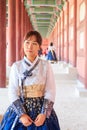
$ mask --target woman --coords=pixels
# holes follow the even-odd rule
[[[48,46],[48,51],[47,60],[48,60],[52,63],[57,62],[57,59],[55,51],[55,47],[54,47],[52,42],[51,41],[49,48]]]
[[[3,119],[1,123],[0,130],[60,130],[58,120],[56,115],[53,109],[53,106],[55,98],[55,84],[52,70],[50,65],[51,64],[44,60],[41,60],[38,56],[38,51],[40,48],[42,43],[42,39],[40,34],[36,31],[31,31],[27,33],[24,39],[24,42],[23,47],[25,56],[24,57],[21,61],[15,62],[12,66],[10,74],[9,85],[9,96],[11,103],[11,105],[6,112]]]

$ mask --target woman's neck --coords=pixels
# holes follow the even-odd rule
[[[36,55],[35,57],[27,57],[27,59],[31,62],[32,62],[36,59]]]

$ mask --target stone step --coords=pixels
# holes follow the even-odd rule
[[[65,80],[77,80],[77,75],[69,74],[54,74],[56,80],[62,81]]]
[[[79,80],[78,83],[76,84],[78,84],[75,88],[75,92],[76,96],[81,97],[87,97],[87,90],[84,86],[84,84],[82,84]]]
[[[77,81],[77,69],[74,67],[70,66],[67,64],[61,62],[58,64],[52,64],[53,72],[54,72],[55,80],[59,83],[68,83],[66,82],[70,83],[68,82],[74,83],[72,82],[76,83]]]

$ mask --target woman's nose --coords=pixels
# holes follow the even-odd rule
[[[32,48],[32,43],[30,42],[28,46],[28,48]]]

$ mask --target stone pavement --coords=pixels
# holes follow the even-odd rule
[[[54,108],[58,116],[61,129],[62,130],[87,130],[87,97],[79,97],[78,92],[77,94],[76,88],[78,85],[77,79],[76,77],[76,73],[74,69],[73,68],[74,73],[70,75],[70,74],[68,75],[67,65],[65,64],[52,64],[53,69],[55,77],[56,85],[56,98],[54,106]],[[9,104],[8,95],[7,93],[8,89],[6,88],[0,88],[0,115],[3,115],[5,111]],[[71,69],[70,72],[72,71]]]
[[[56,99],[54,107],[56,111],[59,118],[60,126],[61,126],[61,130],[87,130],[87,97],[78,97],[76,94],[75,90],[76,84],[72,84],[68,83],[70,84],[57,84],[57,92]]]

